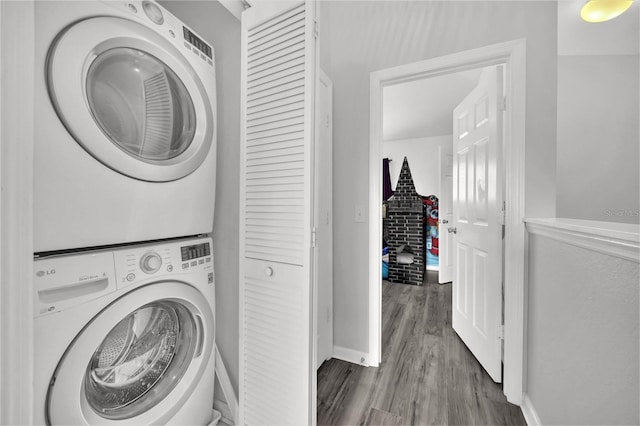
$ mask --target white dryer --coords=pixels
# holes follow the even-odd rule
[[[214,390],[215,359],[214,340],[214,275],[211,238],[172,240],[158,245],[133,245],[110,251],[103,250],[35,259],[35,343],[35,393],[34,420],[36,424],[68,425],[73,424],[145,425],[152,424],[207,424],[211,421]]]
[[[35,253],[203,234],[212,231],[215,194],[216,134],[216,80],[213,48],[173,15],[152,1],[39,1],[35,3],[36,98],[35,159],[34,193]]]

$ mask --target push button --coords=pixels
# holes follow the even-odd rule
[[[192,267],[197,265],[197,261],[191,261],[190,265],[192,266]]]
[[[168,272],[172,272],[173,270],[173,265],[169,265],[168,264],[167,269]]]
[[[200,264],[204,264],[204,259],[199,259],[198,263]]]
[[[182,265],[182,269],[186,269],[189,268],[189,263],[183,263]]]
[[[127,281],[131,282],[132,281],[134,280],[136,276],[135,275],[134,273],[129,273],[126,277]]]

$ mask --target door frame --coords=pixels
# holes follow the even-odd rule
[[[331,229],[331,234],[328,242],[322,240],[323,235],[320,235],[320,245],[316,244],[319,225],[321,219],[320,200],[320,195],[318,189],[318,184],[321,179],[321,174],[322,170],[317,166],[318,159],[321,158],[320,152],[322,143],[327,142],[320,139],[320,127],[323,121],[319,114],[321,110],[320,99],[320,90],[327,90],[329,120],[327,124],[328,128],[329,144],[330,145],[329,152],[332,160],[333,147],[332,129],[333,123],[332,117],[333,113],[333,82],[325,72],[318,66],[318,75],[315,82],[315,120],[314,131],[315,135],[314,152],[314,177],[313,216],[314,218],[312,231],[315,236],[312,240],[313,246],[313,272],[314,302],[314,322],[316,326],[312,338],[317,340],[318,332],[318,319],[320,314],[325,315],[318,308],[320,288],[321,284],[319,280],[319,251],[328,249],[331,253],[330,258],[332,262],[333,254],[333,216],[328,217]],[[329,331],[331,344],[330,353],[333,357],[333,261],[331,264],[331,279],[328,293],[329,299],[330,325],[331,330]],[[315,348],[315,355],[317,356],[320,344],[317,344]],[[314,366],[319,367],[317,357],[314,361]],[[332,179],[331,173],[328,178]],[[321,88],[325,85],[326,89]]]
[[[526,246],[526,232],[523,220],[525,212],[524,196],[525,186],[525,131],[526,39],[519,39],[372,72],[370,76],[369,215],[369,284],[369,365],[378,366],[382,355],[381,317],[381,281],[382,219],[381,214],[382,186],[381,172],[383,87],[395,84],[455,73],[460,71],[494,65],[506,65],[505,76],[506,93],[508,104],[504,119],[504,139],[503,148],[506,206],[504,264],[504,366],[503,389],[508,401],[521,406],[524,389],[524,332],[525,328],[524,305]]]
[[[438,158],[439,162],[438,185],[439,192],[438,197],[438,228],[444,230],[444,221],[448,214],[452,217],[448,218],[453,219],[452,209],[453,193],[453,140],[448,145],[447,153],[451,151],[451,168],[450,170],[452,175],[450,181],[448,199],[444,195],[446,191],[443,191],[444,175],[443,170],[446,165],[444,158],[446,154],[442,145],[438,147]],[[439,284],[443,284],[452,281],[454,272],[452,267],[448,270],[443,279],[443,270],[447,269],[443,262],[444,258],[443,254],[447,251],[442,248],[450,247],[452,237],[449,232],[439,232],[439,253],[438,280]],[[450,256],[455,259],[454,252],[452,249],[448,256]],[[443,204],[443,199],[447,200],[449,205]],[[446,260],[449,261],[448,257]]]
[[[0,301],[0,424],[32,424],[34,405],[33,380],[34,374],[33,329],[33,200],[34,98],[34,0],[27,0],[18,2],[0,2],[0,63],[2,70],[0,78],[0,164],[2,187],[0,194],[0,269],[1,276]]]

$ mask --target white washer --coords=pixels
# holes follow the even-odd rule
[[[216,134],[216,86],[213,48],[169,12],[152,1],[39,1],[35,3],[36,105],[34,196],[35,253],[203,234],[212,231],[215,194]]]
[[[204,425],[211,421],[214,391],[215,363],[214,276],[211,238],[166,241],[162,244],[129,246],[110,251],[103,250],[35,259],[35,299],[35,395],[34,420],[36,424],[100,424],[123,425],[174,424]]]

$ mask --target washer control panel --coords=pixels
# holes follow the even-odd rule
[[[170,241],[162,243],[127,247],[114,251],[114,256],[117,284],[119,288],[152,278],[157,279],[164,277],[168,278],[172,275],[188,273],[213,272],[212,242],[210,238]]]
[[[34,313],[36,317],[55,313],[104,296],[137,283],[146,284],[150,282],[174,279],[188,282],[194,285],[209,286],[214,284],[214,270],[211,238],[204,237],[122,247],[117,249],[90,251],[34,258]]]
[[[207,263],[211,263],[211,249],[209,243],[200,243],[198,244],[193,244],[181,247],[181,259],[182,263],[181,268],[186,269]]]
[[[50,314],[67,309],[111,293],[117,290],[112,252],[90,252],[60,256],[54,256],[34,259],[34,313],[36,317]]]

